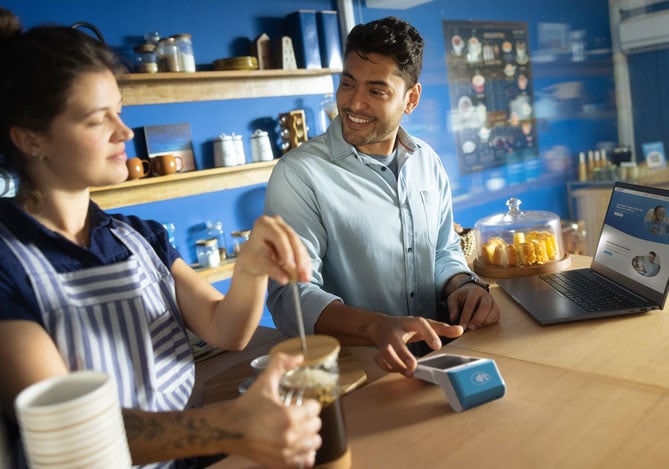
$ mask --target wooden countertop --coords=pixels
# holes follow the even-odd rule
[[[669,318],[667,310],[622,318],[613,318],[541,327],[497,287],[490,289],[503,310],[499,324],[471,332],[445,346],[441,352],[494,358],[507,387],[506,396],[458,414],[451,409],[442,390],[437,386],[396,374],[382,376],[342,398],[354,468],[437,468],[448,467],[483,468],[664,468],[669,460],[669,449],[662,439],[669,429],[669,342]],[[216,463],[212,468],[257,468],[253,462],[233,456]],[[574,256],[572,268],[588,265],[590,258]]]

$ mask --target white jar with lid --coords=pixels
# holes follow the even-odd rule
[[[258,129],[251,136],[251,146],[252,160],[253,162],[272,161],[274,158],[269,138],[268,132]]]
[[[235,150],[236,156],[236,160],[238,165],[242,165],[246,164],[246,159],[243,140],[243,136],[232,133],[233,146]]]
[[[222,133],[214,143],[214,163],[216,167],[229,167],[238,165],[238,161],[237,154],[232,136]]]
[[[178,52],[179,61],[180,61],[181,70],[185,72],[196,72],[196,67],[193,50],[191,35],[183,33],[184,34],[177,34],[172,36],[175,40]]]
[[[196,252],[199,266],[202,268],[210,268],[219,266],[221,261],[217,238],[211,238],[209,239],[203,239],[196,241]]]

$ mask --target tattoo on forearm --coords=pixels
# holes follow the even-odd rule
[[[153,416],[149,413],[139,415],[129,412],[124,412],[124,419],[126,435],[129,442],[139,439],[156,444],[171,445],[175,448],[179,449],[187,447],[194,448],[204,448],[213,443],[233,439],[241,439],[243,434],[230,432],[213,427],[203,418],[195,418],[175,412],[171,421],[173,425],[168,424],[164,415]]]

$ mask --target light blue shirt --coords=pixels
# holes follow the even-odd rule
[[[280,216],[297,231],[305,244],[313,264],[313,282],[299,284],[306,333],[313,333],[314,326],[323,309],[334,300],[341,300],[346,304],[396,316],[412,315],[435,318],[437,301],[447,280],[458,272],[470,272],[460,246],[460,240],[453,228],[452,200],[448,177],[438,156],[425,142],[411,136],[400,127],[397,148],[398,177],[378,160],[361,154],[343,139],[340,118],[335,118],[326,133],[303,144],[282,157],[273,171],[266,191],[265,214]],[[267,305],[279,330],[288,335],[298,335],[294,304],[290,289],[270,281]]]
[[[643,270],[642,275],[650,277],[655,276],[659,272],[660,266],[649,260],[648,256],[645,256],[642,262],[643,262]]]

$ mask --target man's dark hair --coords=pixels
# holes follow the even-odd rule
[[[378,54],[392,58],[397,65],[399,73],[409,88],[415,85],[418,81],[422,66],[424,40],[416,29],[408,23],[395,17],[388,17],[367,23],[355,26],[350,32],[346,40],[345,57],[354,52],[364,59],[370,54]]]

